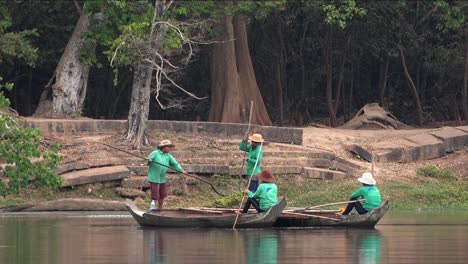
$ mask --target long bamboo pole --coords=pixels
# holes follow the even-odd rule
[[[216,193],[221,196],[226,196],[217,190],[213,184],[208,181],[198,177],[197,176],[186,173],[184,173],[170,166],[160,163],[156,161],[153,161],[151,162],[159,165],[173,170],[178,173],[180,173],[186,176],[194,178],[209,185],[213,190]],[[110,145],[103,143],[103,145],[104,145],[111,148],[128,154],[139,158],[141,159],[148,160],[148,158],[135,154],[125,150],[120,149]]]
[[[246,142],[248,141],[248,137],[250,132],[251,120],[253,109],[253,100],[251,100],[250,109],[248,125],[247,133],[246,138]],[[239,188],[241,189],[241,181],[244,168],[245,164],[245,159],[248,152],[246,151],[244,151],[244,152],[241,169],[239,175]]]
[[[255,164],[251,174],[249,178],[248,185],[247,183],[247,188],[249,187],[253,176],[255,172],[256,166],[257,168],[259,156],[262,150],[263,142],[262,142],[259,147],[260,147],[259,151],[257,155]],[[239,207],[239,211],[241,210],[246,194],[244,193],[241,201]],[[235,221],[233,225],[233,229],[235,229],[235,227],[238,221],[239,215],[237,213]]]
[[[354,203],[364,201],[363,199],[359,199],[357,200],[349,201],[345,201],[341,202],[331,203],[323,204],[315,206],[311,206],[304,209],[295,209],[294,212],[300,211],[307,210],[315,208],[318,208],[331,205],[336,205],[350,203]]]

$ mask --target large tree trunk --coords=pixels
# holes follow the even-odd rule
[[[128,117],[128,128],[126,136],[127,143],[134,149],[139,149],[143,145],[147,145],[148,141],[145,134],[146,132],[149,109],[150,101],[150,92],[152,72],[153,70],[152,66],[147,64],[139,63],[136,67],[133,80],[132,87],[131,102]]]
[[[87,41],[81,38],[81,35],[87,31],[89,23],[89,13],[82,12],[58,64],[55,71],[55,83],[51,86],[52,90],[52,99],[50,96],[50,91],[45,90],[35,114],[37,116],[46,116],[59,118],[66,117],[75,117],[80,115],[86,93],[89,71],[89,66],[80,61],[80,51],[84,48],[94,48]]]
[[[220,122],[241,123],[247,121],[249,110],[249,102],[254,100],[254,106],[252,116],[252,123],[264,125],[272,125],[257,84],[248,46],[246,25],[240,16],[233,18],[228,16],[225,17],[222,25],[224,29],[224,43],[216,44],[212,52],[211,73],[211,78],[212,82],[211,86],[212,92],[211,107],[209,117],[209,121]]]
[[[464,78],[462,90],[462,96],[461,101],[462,99],[462,107],[464,119],[466,121],[468,121],[468,70],[468,27],[464,29],[464,33],[465,61]]]
[[[411,77],[407,68],[407,67],[404,54],[403,49],[400,45],[398,48],[399,48],[402,66],[404,71],[404,74],[408,82],[413,94],[417,109],[418,117],[418,124],[422,126],[423,120],[423,112],[418,92],[416,87]]]
[[[140,149],[141,146],[149,144],[146,133],[150,102],[151,83],[154,66],[149,63],[143,62],[139,62],[136,66],[132,86],[132,91],[131,102],[128,117],[128,126],[126,136],[126,143],[133,149]],[[150,38],[148,50],[158,50],[167,33],[168,25],[164,24],[150,33],[149,37]],[[168,9],[172,3],[161,0],[155,2],[155,6],[158,18],[162,18],[164,10]]]

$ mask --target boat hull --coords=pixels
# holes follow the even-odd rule
[[[138,209],[130,200],[126,202],[129,211],[138,223],[142,226],[148,227],[169,228],[232,228],[236,218],[236,214],[232,211],[219,214],[205,214],[185,212],[182,210],[165,210],[156,213],[148,212],[144,212]],[[283,199],[278,203],[265,212],[257,213],[241,214],[236,225],[236,228],[258,228],[271,227],[286,206],[286,201]]]
[[[385,214],[389,208],[388,202],[386,200],[380,207],[365,214],[361,215],[352,215],[340,216],[326,215],[327,218],[319,218],[321,216],[326,216],[318,213],[314,213],[313,216],[308,217],[303,215],[299,216],[291,214],[285,213],[282,214],[275,223],[273,227],[294,227],[298,228],[317,227],[338,227],[361,228],[374,228],[375,226]],[[318,215],[319,217],[313,217]],[[326,219],[331,218],[333,219]]]

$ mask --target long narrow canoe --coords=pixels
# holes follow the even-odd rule
[[[342,227],[365,228],[373,228],[389,209],[388,201],[385,201],[380,207],[365,214],[361,215],[357,214],[349,215],[338,215],[328,212],[323,213],[319,212],[306,212],[308,211],[300,212],[283,212],[274,225],[274,227],[297,227],[301,228],[306,227]]]
[[[158,212],[146,212],[139,210],[133,202],[134,201],[127,200],[126,204],[129,211],[138,223],[142,226],[147,226],[165,228],[231,228],[233,225],[236,218],[236,212],[231,210],[221,211],[208,211],[188,209],[164,209]],[[259,213],[251,213],[241,214],[236,225],[236,228],[256,228],[271,227],[273,224],[281,214],[286,205],[285,199],[282,200],[265,212]]]

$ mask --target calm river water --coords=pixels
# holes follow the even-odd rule
[[[164,263],[468,263],[468,212],[408,212],[389,212],[374,230],[340,229],[278,230],[242,230],[188,229],[183,230],[171,229],[160,230],[140,228],[128,214],[78,213],[0,214],[0,263],[34,264],[49,263],[145,263],[149,264]]]

